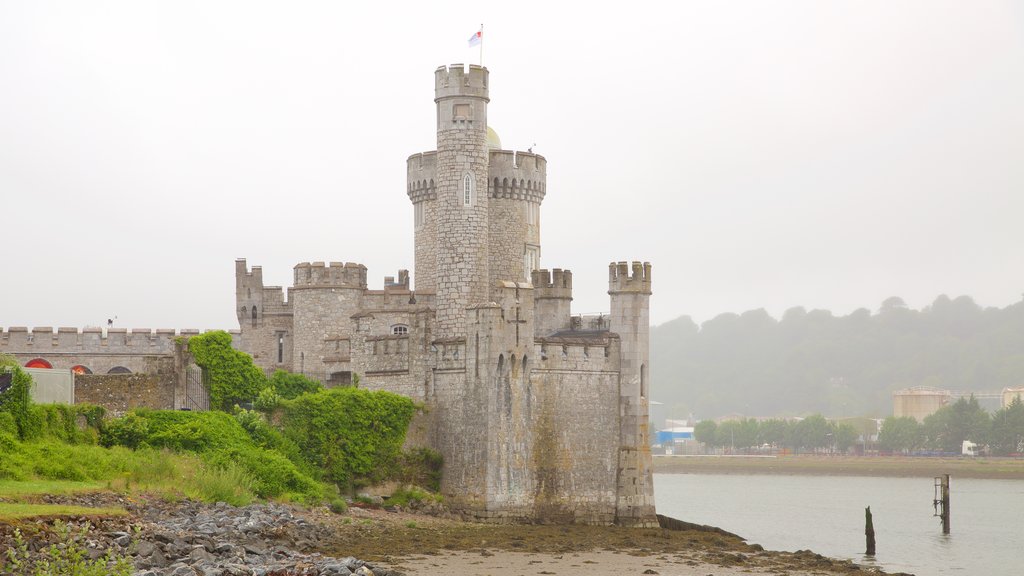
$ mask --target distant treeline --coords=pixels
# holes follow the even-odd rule
[[[791,308],[779,321],[761,309],[738,314],[722,314],[699,326],[686,316],[652,328],[652,398],[664,404],[669,417],[711,418],[733,413],[751,416],[784,416],[821,413],[831,417],[858,415],[886,416],[892,413],[892,391],[916,385],[976,392],[998,392],[1004,387],[1024,387],[1024,301],[1002,308],[981,308],[968,295],[952,299],[944,295],[922,310],[909,309],[900,297],[886,299],[876,314],[862,308],[839,318],[828,311]]]

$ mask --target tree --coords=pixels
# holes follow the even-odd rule
[[[1021,401],[1020,397],[1016,397],[1010,404],[997,412],[993,417],[990,438],[990,447],[994,455],[1006,456],[1012,454],[1018,454],[1024,451],[1024,405]]]
[[[771,419],[760,423],[759,429],[759,442],[762,444],[768,444],[778,448],[785,445],[789,426],[787,421],[779,419]]]
[[[820,414],[815,414],[805,418],[797,423],[794,428],[794,447],[799,448],[812,449],[821,448],[829,445],[829,440],[830,426],[824,417]]]
[[[898,417],[890,416],[884,420],[879,435],[879,444],[882,449],[886,450],[904,452],[915,450],[923,446],[924,442],[924,428],[912,417]]]
[[[968,401],[961,397],[954,405],[945,406],[924,419],[924,429],[927,442],[932,448],[946,452],[961,453],[963,441],[970,441],[979,444],[986,444],[991,427],[991,419],[987,412],[980,407],[976,398],[972,395]]]
[[[835,426],[833,430],[835,445],[839,452],[845,453],[856,443],[858,436],[858,431],[852,424],[846,423],[842,423]]]
[[[704,444],[708,447],[715,447],[716,434],[718,426],[716,422],[712,420],[702,420],[695,425],[694,430],[694,439]]]

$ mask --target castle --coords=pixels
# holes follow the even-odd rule
[[[610,314],[587,317],[571,315],[572,274],[568,269],[540,269],[540,206],[546,194],[546,159],[537,154],[504,150],[487,120],[489,70],[479,66],[452,65],[435,70],[437,150],[409,156],[407,193],[413,205],[415,233],[415,290],[406,270],[385,279],[383,290],[368,290],[366,266],[352,263],[301,263],[294,267],[294,284],[288,290],[263,284],[261,268],[236,260],[236,308],[241,331],[235,333],[235,344],[266,370],[282,369],[314,376],[329,386],[352,384],[406,395],[427,407],[413,436],[444,455],[442,492],[451,507],[487,521],[537,521],[656,526],[648,433],[650,263],[620,262],[609,265]],[[82,359],[72,353],[63,363]]]

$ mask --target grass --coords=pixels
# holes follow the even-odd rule
[[[90,517],[107,516],[122,516],[128,513],[122,508],[97,508],[67,505],[47,504],[16,503],[0,502],[0,522],[10,522],[16,520],[29,518],[44,517],[52,518],[57,517],[77,517],[86,516]]]
[[[18,496],[42,494],[54,494],[63,495],[86,492],[92,492],[102,490],[107,487],[107,483],[102,481],[82,482],[59,480],[40,480],[36,479],[23,481],[5,480],[0,480],[0,496]]]

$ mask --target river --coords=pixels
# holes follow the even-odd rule
[[[1017,575],[1024,572],[1024,480],[951,479],[951,535],[942,535],[940,519],[933,516],[933,479],[925,478],[688,474],[654,474],[657,512],[686,521],[717,526],[770,549],[792,551],[807,549],[825,555],[880,567],[889,572],[908,572],[919,576],[948,575],[975,576]],[[864,507],[871,506],[877,546],[875,559],[864,557]]]

